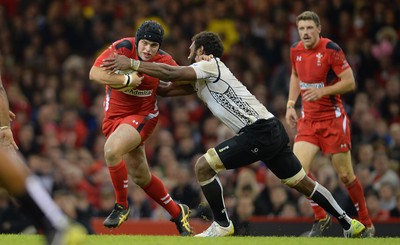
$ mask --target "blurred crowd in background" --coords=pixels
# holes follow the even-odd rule
[[[391,217],[400,217],[400,0],[369,1],[365,0],[182,0],[0,0],[0,66],[4,85],[8,94],[11,109],[17,116],[12,125],[15,139],[30,168],[36,173],[66,213],[89,227],[91,217],[106,217],[114,206],[114,193],[103,156],[104,137],[101,132],[104,86],[89,81],[88,74],[96,56],[111,43],[121,38],[135,35],[136,29],[145,19],[156,20],[164,26],[166,33],[161,48],[171,54],[179,64],[186,65],[192,35],[200,31],[207,30],[219,32],[225,44],[224,62],[258,99],[284,123],[291,66],[289,56],[289,48],[298,38],[295,20],[297,15],[306,10],[315,11],[321,18],[322,36],[330,38],[342,47],[355,74],[357,85],[356,91],[343,97],[346,109],[352,121],[353,161],[356,173],[365,191],[367,206],[373,220],[385,220]],[[158,103],[161,115],[157,128],[146,144],[147,157],[153,172],[162,179],[174,199],[192,208],[194,217],[207,216],[207,211],[199,186],[194,177],[193,167],[196,160],[205,150],[233,134],[218,121],[194,95],[174,98],[159,98]],[[314,217],[307,199],[284,186],[260,161],[242,169],[223,172],[220,178],[225,190],[225,201],[229,213],[236,224],[245,224],[252,215],[265,215],[273,217]],[[312,170],[319,182],[327,187],[346,211],[353,216],[357,213],[333,169],[328,156],[320,155],[315,160]],[[129,199],[132,211],[130,219],[148,218],[157,219],[169,219],[167,213],[148,199],[141,189],[130,183]],[[19,232],[29,225],[22,221],[4,191],[0,191],[0,232]],[[286,128],[292,140],[295,133],[294,129]]]

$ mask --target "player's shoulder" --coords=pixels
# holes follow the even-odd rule
[[[155,57],[151,61],[163,63],[166,63],[172,65],[177,65],[176,62],[169,53],[161,49],[159,49],[159,50]]]
[[[297,41],[293,43],[292,44],[290,48],[292,50],[300,49],[303,45],[301,45],[302,41]]]
[[[290,47],[289,51],[291,56],[296,55],[297,55],[306,51],[304,44],[301,40],[294,42]]]
[[[113,44],[117,50],[118,49],[125,48],[132,51],[134,48],[135,43],[134,41],[135,39],[131,37],[128,37],[117,40]]]
[[[336,43],[328,38],[321,38],[322,43],[323,42],[325,49],[333,51],[340,51],[342,50],[340,46]]]
[[[217,74],[224,71],[228,69],[222,61],[218,58],[214,58],[208,61],[204,60],[202,60],[197,62],[190,65],[196,70],[200,70],[207,73],[213,74]]]

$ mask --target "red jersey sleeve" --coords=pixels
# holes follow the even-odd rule
[[[331,59],[331,66],[333,70],[337,76],[350,67],[348,63],[344,53],[343,50],[339,49],[341,50],[336,50],[332,51],[330,59]]]
[[[105,50],[99,55],[95,61],[94,66],[99,66],[103,63],[102,60],[114,54],[118,54],[128,56],[126,57],[132,58],[133,50],[135,48],[134,43],[134,39],[132,38],[125,38],[117,41],[112,44]]]

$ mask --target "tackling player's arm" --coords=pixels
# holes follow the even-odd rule
[[[166,64],[160,63],[141,62],[137,60],[134,60],[134,64],[132,68],[135,70],[163,80],[172,81],[192,81],[196,80],[197,76],[195,71],[192,67],[188,66],[171,66]]]
[[[157,95],[159,95],[163,97],[170,97],[188,95],[192,94],[196,92],[193,86],[192,82],[179,82],[181,81],[173,82],[161,82],[160,80],[160,83],[157,89]]]
[[[163,63],[146,62],[142,62],[138,60],[131,59],[123,55],[116,55],[115,57],[111,57],[103,59],[103,63],[100,67],[107,71],[114,71],[120,69],[124,70],[127,69],[131,69],[165,81],[193,81],[197,79],[197,76],[194,69],[189,66],[173,66]]]

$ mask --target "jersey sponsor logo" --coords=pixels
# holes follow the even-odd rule
[[[302,57],[301,56],[297,56],[296,59],[296,61],[301,61],[302,59]]]
[[[141,90],[133,89],[134,88],[124,91],[124,93],[130,95],[140,97],[147,97],[151,96],[153,90]]]
[[[316,54],[317,60],[317,66],[321,66],[321,64],[322,66],[321,59],[323,56],[319,51],[317,55]]]
[[[222,148],[217,151],[220,152],[220,153],[224,151],[229,149],[229,146],[226,146]]]
[[[323,82],[307,83],[300,81],[300,89],[302,90],[316,88],[322,88],[324,87],[324,83]]]

